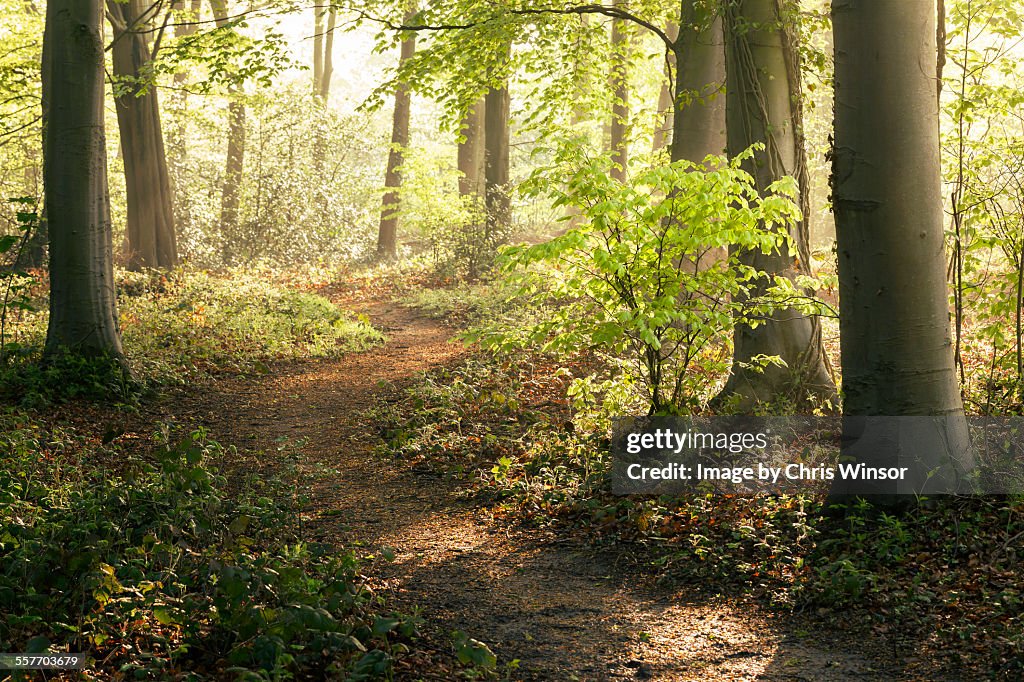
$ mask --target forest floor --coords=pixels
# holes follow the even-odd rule
[[[303,492],[311,501],[305,515],[307,539],[355,546],[372,561],[370,582],[388,597],[388,606],[407,612],[417,609],[424,620],[422,646],[400,669],[402,679],[454,679],[451,631],[459,630],[491,647],[501,667],[518,659],[506,672],[512,680],[605,680],[628,679],[683,680],[887,680],[906,676],[892,643],[848,629],[835,615],[772,612],[741,596],[722,594],[710,599],[698,592],[659,584],[639,570],[628,544],[597,549],[566,533],[524,528],[496,518],[487,505],[460,493],[460,481],[415,467],[401,467],[376,453],[381,429],[367,418],[367,409],[411,383],[419,372],[458,362],[467,354],[460,344],[449,341],[454,328],[395,302],[389,294],[334,292],[335,303],[367,316],[388,338],[385,344],[337,359],[277,362],[263,375],[222,378],[212,383],[174,391],[145,409],[147,419],[202,423],[214,438],[238,447],[236,465],[250,471],[274,471],[289,456],[304,476]]]

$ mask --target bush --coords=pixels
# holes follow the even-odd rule
[[[157,447],[151,460],[130,459],[118,472],[85,464],[85,458],[104,455],[95,451],[83,456],[82,444],[66,431],[44,435],[23,417],[7,416],[0,441],[0,611],[0,650],[85,652],[99,672],[132,672],[139,677],[189,671],[194,679],[226,670],[240,679],[286,679],[299,672],[318,677],[333,675],[353,680],[385,678],[404,646],[397,640],[413,635],[415,620],[379,610],[379,600],[361,582],[358,563],[351,551],[303,543],[295,528],[296,510],[282,503],[274,485],[251,480],[238,495],[228,496],[225,480],[209,463],[224,452],[200,430]]]
[[[232,271],[226,274],[179,271],[118,272],[119,312],[124,348],[129,365],[138,383],[126,381],[123,372],[109,372],[109,360],[87,361],[57,354],[46,363],[38,362],[45,337],[48,312],[40,301],[37,310],[23,311],[14,329],[18,336],[18,354],[10,353],[0,367],[0,393],[30,405],[77,397],[91,397],[127,403],[139,392],[140,385],[184,383],[221,371],[266,371],[265,361],[304,357],[333,357],[367,348],[384,338],[364,320],[345,313],[323,296],[282,286],[258,272]]]
[[[757,296],[755,285],[770,276],[740,263],[733,253],[712,264],[696,266],[716,250],[739,247],[768,253],[783,246],[788,238],[787,224],[799,218],[795,183],[790,177],[772,185],[765,197],[759,196],[749,175],[739,168],[752,149],[731,161],[709,156],[703,168],[684,161],[645,170],[624,184],[610,177],[606,157],[589,158],[577,147],[569,144],[560,151],[555,168],[539,171],[532,180],[532,191],[552,195],[557,205],[573,206],[583,217],[582,224],[545,243],[505,249],[499,260],[505,270],[520,286],[520,294],[557,304],[547,319],[519,330],[491,325],[468,336],[493,349],[540,343],[546,351],[565,352],[582,347],[598,348],[617,366],[622,375],[643,389],[652,413],[686,412],[710,383],[694,367],[713,356],[718,374],[726,371],[722,354],[708,355],[738,322],[755,326],[787,298],[786,308],[803,297],[785,277],[775,277],[766,294]]]

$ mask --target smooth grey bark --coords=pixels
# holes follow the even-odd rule
[[[799,182],[803,219],[791,228],[790,234],[798,250],[792,254],[787,248],[766,255],[758,251],[739,251],[739,261],[770,274],[793,278],[807,271],[810,257],[807,225],[809,185],[803,141],[799,57],[795,39],[785,21],[784,4],[790,0],[736,0],[723,4],[726,41],[726,104],[728,153],[734,157],[757,142],[766,147],[743,166],[751,174],[759,191],[785,176],[794,176]],[[734,331],[734,353],[732,373],[719,399],[732,399],[742,411],[782,398],[800,406],[811,396],[836,403],[836,391],[822,343],[820,320],[789,309],[779,311],[756,328],[738,324]],[[769,365],[761,371],[747,367],[758,356],[779,356],[786,366]],[[752,288],[754,296],[764,289],[764,281]]]
[[[124,249],[128,267],[133,270],[174,267],[178,260],[172,195],[156,88],[147,84],[144,69],[153,60],[143,17],[149,6],[140,0],[107,0],[107,15],[114,29],[113,46],[113,70],[117,95],[115,99],[127,193],[127,219]]]
[[[510,161],[510,96],[507,84],[489,90],[485,97],[485,189],[486,225],[485,238],[489,239],[492,235],[504,233],[511,224],[511,204],[509,195]],[[511,46],[507,46],[504,58],[509,56]]]
[[[50,241],[50,313],[45,349],[48,357],[67,349],[79,355],[119,358],[123,355],[117,315],[104,125],[104,81],[103,0],[51,0],[47,4],[42,63],[44,192]]]
[[[965,477],[974,467],[953,356],[945,263],[935,68],[936,59],[935,0],[906,0],[881,4],[865,0],[832,0],[836,70],[835,91],[835,139],[832,183],[837,235],[843,386],[844,433],[853,438],[865,423],[859,416],[935,416],[934,427],[915,434],[916,450],[928,454],[915,470],[917,485],[930,475],[928,485],[937,490],[967,488]],[[888,461],[902,453],[896,449],[873,448],[866,456]],[[892,494],[892,488],[880,487],[881,494]]]
[[[201,9],[202,0],[191,0],[188,15],[188,20],[184,21],[179,17],[176,23],[174,31],[176,38],[184,38],[195,34],[198,29],[198,22]],[[180,86],[188,81],[188,74],[184,71],[180,71],[174,74],[174,81],[176,86]],[[172,10],[179,13],[183,11],[185,7],[185,0],[176,0],[172,4]]]
[[[469,108],[461,123],[460,132],[465,139],[458,143],[458,168],[462,175],[459,180],[460,195],[464,196],[475,195],[483,196],[484,156],[485,99],[481,99]]]
[[[396,87],[391,144],[385,178],[385,193],[383,199],[377,246],[377,257],[383,259],[397,259],[399,209],[400,205],[401,168],[404,158],[404,150],[408,146],[410,138],[411,91],[407,83],[402,82]],[[416,38],[414,33],[410,33],[401,41],[400,66],[413,57],[415,53]],[[408,12],[406,22],[410,21],[415,12]]]
[[[687,160],[698,164],[709,154],[722,155],[727,146],[726,125],[726,99],[724,91],[726,82],[725,48],[722,21],[717,12],[710,17],[690,0],[681,0],[679,23],[673,55],[675,65],[675,84],[676,101],[671,120],[670,157],[672,161]]]

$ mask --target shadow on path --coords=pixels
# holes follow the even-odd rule
[[[359,542],[370,552],[393,547],[396,560],[379,566],[380,580],[398,609],[422,608],[426,638],[436,650],[450,649],[450,631],[458,629],[491,646],[502,662],[521,660],[515,680],[892,680],[902,672],[870,658],[842,633],[829,634],[807,621],[770,613],[749,604],[721,599],[709,601],[651,586],[631,574],[629,548],[600,551],[538,531],[512,531],[491,521],[488,512],[458,498],[458,482],[396,469],[372,453],[380,434],[363,412],[395,386],[408,385],[417,372],[459,361],[466,351],[448,340],[452,332],[441,323],[395,305],[376,303],[362,310],[390,337],[385,345],[336,360],[280,364],[265,376],[217,381],[204,395],[190,395],[177,412],[207,424],[214,437],[237,445],[242,463],[274,467],[273,459],[297,449],[301,467],[318,476],[308,493],[312,499],[308,536],[350,546]]]

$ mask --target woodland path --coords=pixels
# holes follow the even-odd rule
[[[426,653],[414,671],[406,669],[402,679],[453,679],[444,661],[451,661],[450,631],[458,629],[488,644],[502,662],[521,660],[512,680],[890,680],[907,674],[891,667],[893,650],[887,642],[875,643],[870,650],[888,650],[888,660],[874,660],[850,632],[833,631],[819,619],[787,616],[723,597],[712,601],[655,585],[633,574],[628,549],[598,551],[563,536],[509,527],[459,495],[459,483],[439,476],[397,469],[373,452],[380,435],[363,411],[423,370],[457,361],[466,351],[448,340],[453,331],[442,323],[391,302],[351,299],[338,302],[365,315],[389,336],[385,345],[338,359],[275,364],[265,376],[219,380],[199,391],[187,391],[170,411],[203,421],[216,439],[237,445],[240,458],[256,466],[283,451],[298,450],[300,467],[319,473],[308,492],[313,500],[306,534],[309,538],[351,546],[358,540],[365,555],[390,546],[397,555],[392,563],[377,562],[367,571],[395,609],[407,611],[418,605],[425,620]]]

